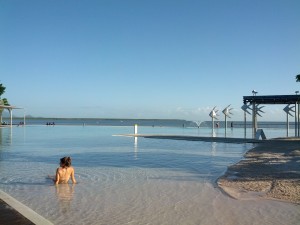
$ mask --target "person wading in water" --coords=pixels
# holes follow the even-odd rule
[[[77,183],[76,182],[75,177],[74,173],[75,174],[74,168],[71,165],[71,158],[69,157],[64,157],[60,159],[60,167],[57,168],[56,172],[55,179],[53,179],[53,180],[55,184],[64,184],[68,183],[69,179],[71,178],[73,184]]]

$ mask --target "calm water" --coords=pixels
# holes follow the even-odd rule
[[[300,219],[300,207],[293,204],[267,200],[257,200],[237,201],[223,194],[215,185],[215,180],[226,171],[227,166],[240,160],[242,156],[253,145],[200,142],[123,137],[114,135],[118,134],[133,133],[133,127],[89,126],[27,126],[27,127],[0,128],[0,189],[6,192],[55,224],[297,224]],[[78,183],[74,185],[62,185],[54,186],[50,180],[46,178],[48,174],[53,175],[57,166],[60,158],[67,155],[72,157]],[[165,133],[210,136],[212,131],[208,128],[192,129],[154,127],[139,127],[139,133]],[[243,136],[243,129],[234,129],[227,134],[231,136]],[[271,133],[276,136],[282,131],[270,129]],[[220,129],[215,135],[223,135]]]

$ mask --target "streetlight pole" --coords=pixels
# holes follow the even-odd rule
[[[294,116],[289,112],[294,112],[293,108],[295,107],[293,105],[291,108],[289,103],[283,110],[286,112],[287,116],[287,122],[286,126],[287,132],[287,138],[289,135],[289,117],[288,119],[289,115],[292,116]]]
[[[244,112],[244,137],[246,140],[246,113],[251,114],[247,109],[251,109],[250,108],[247,104],[244,104],[241,108]]]
[[[24,127],[26,124],[26,111],[24,107],[23,123]]]
[[[216,119],[217,121],[218,117],[217,119],[218,113],[217,115],[218,110],[216,110],[216,105],[211,112],[210,111],[209,115],[212,119],[212,136],[214,136],[214,119]]]
[[[222,111],[225,116],[225,138],[227,134],[227,117],[231,118],[230,117],[230,114],[232,114],[231,111],[233,108],[228,108],[231,106],[229,105]]]

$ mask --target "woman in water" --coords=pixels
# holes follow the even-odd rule
[[[57,168],[56,173],[55,179],[53,179],[53,180],[55,184],[63,184],[68,183],[69,179],[71,178],[73,184],[77,183],[76,182],[74,174],[75,173],[74,169],[71,165],[71,158],[69,157],[64,157],[60,159],[60,167]]]

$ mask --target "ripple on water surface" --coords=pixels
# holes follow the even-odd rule
[[[202,224],[288,224],[297,224],[300,219],[300,209],[298,205],[266,200],[237,201],[228,197],[215,187],[215,180],[226,171],[227,166],[240,160],[243,154],[252,145],[193,142],[173,140],[160,140],[139,138],[138,140],[126,137],[113,137],[112,134],[124,133],[124,127],[120,132],[116,128],[86,127],[36,127],[32,128],[28,127],[25,132],[20,129],[13,131],[11,136],[1,138],[6,142],[1,146],[0,157],[0,188],[51,221],[55,224]],[[46,178],[48,174],[53,175],[58,164],[59,158],[66,155],[72,156],[78,184],[74,185],[62,185],[54,186],[52,181]]]

